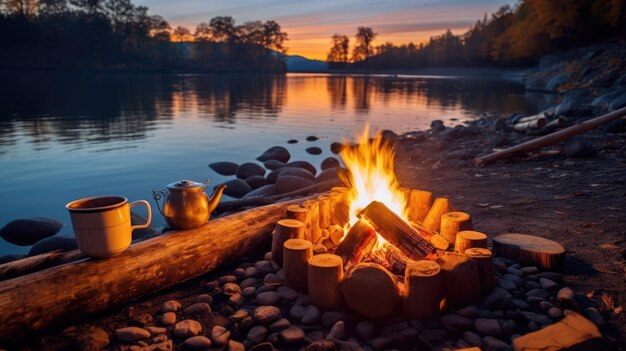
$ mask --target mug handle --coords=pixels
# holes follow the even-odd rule
[[[142,204],[146,206],[147,210],[148,216],[147,220],[145,224],[139,225],[131,226],[131,229],[141,229],[149,227],[149,226],[151,222],[151,209],[150,205],[147,201],[143,200],[138,200],[129,204],[130,208],[134,207],[135,205]]]

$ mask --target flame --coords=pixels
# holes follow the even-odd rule
[[[350,227],[358,221],[357,213],[375,200],[381,202],[399,216],[408,221],[408,210],[406,204],[405,194],[401,190],[394,169],[395,152],[391,143],[385,140],[380,132],[370,140],[370,129],[368,124],[356,139],[356,146],[345,143],[340,155],[348,171],[342,175],[342,180],[349,188],[348,200],[350,205]],[[387,241],[378,234],[377,248],[381,248]]]

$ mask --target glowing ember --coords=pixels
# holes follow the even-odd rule
[[[407,221],[407,212],[405,194],[400,191],[399,183],[394,172],[394,164],[395,152],[391,144],[383,139],[379,132],[374,139],[369,138],[370,129],[367,125],[364,131],[357,138],[355,146],[343,148],[340,154],[346,167],[349,171],[342,180],[349,185],[350,218],[349,222],[351,226],[358,221],[356,214],[373,201],[379,201]],[[386,241],[379,235],[378,240],[379,247]]]

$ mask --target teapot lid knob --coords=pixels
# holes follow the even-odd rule
[[[168,184],[167,187],[170,190],[184,190],[196,188],[203,188],[204,184],[190,180],[182,180],[172,183]]]

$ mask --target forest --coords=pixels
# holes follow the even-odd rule
[[[449,30],[440,35],[431,37],[427,43],[413,43],[398,45],[388,42],[376,46],[372,44],[378,34],[370,27],[359,27],[355,36],[355,44],[350,55],[350,38],[346,35],[336,34],[331,37],[331,47],[327,56],[330,68],[401,69],[411,69],[438,66],[526,66],[535,64],[542,55],[558,51],[610,40],[623,40],[626,36],[626,0],[573,0],[565,1],[543,0],[521,0],[514,6],[505,5],[489,16],[487,14],[464,33],[456,36]]]
[[[198,24],[194,33],[183,27],[172,28],[162,16],[148,14],[148,7],[136,6],[129,0],[0,0],[0,32],[5,34],[0,37],[0,69],[29,69],[148,70],[152,71],[171,70],[222,72],[236,71],[271,72],[284,72],[286,68],[283,57],[287,35],[275,21],[251,21],[238,26],[232,17],[218,16],[205,23]]]

